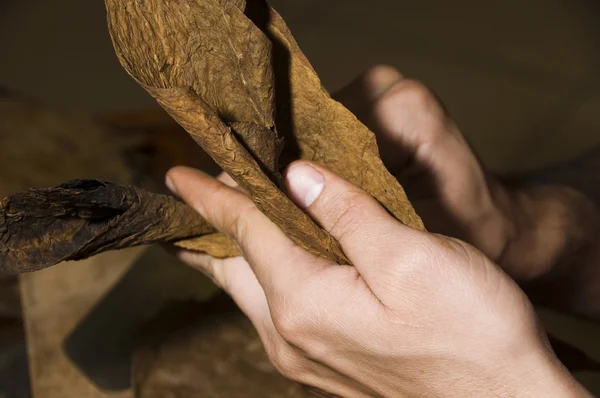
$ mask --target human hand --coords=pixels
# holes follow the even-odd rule
[[[551,273],[566,287],[565,276],[557,267],[568,266],[572,277],[576,277],[572,264],[559,264],[566,258],[582,258],[577,253],[596,235],[598,212],[583,195],[563,185],[508,184],[500,180],[485,169],[464,138],[456,124],[435,96],[421,82],[405,79],[394,67],[378,66],[368,71],[335,96],[377,134],[383,160],[388,168],[400,181],[428,230],[461,239],[475,246],[497,263],[512,277],[522,283],[536,282]],[[557,286],[548,287],[544,280],[540,288],[556,292]],[[581,290],[581,285],[572,288]]]
[[[335,264],[313,256],[297,246],[255,206],[245,194],[192,169],[176,167],[168,175],[168,186],[216,227],[227,234],[240,246],[245,257],[221,260],[190,252],[180,252],[182,260],[208,273],[237,303],[257,328],[271,361],[287,377],[343,397],[465,397],[588,396],[561,366],[548,347],[529,302],[517,286],[479,251],[460,241],[410,229],[392,218],[372,197],[321,167],[304,162],[291,164],[286,176],[288,189],[298,206],[304,209],[339,241],[354,267]]]

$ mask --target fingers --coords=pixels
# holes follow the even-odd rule
[[[362,74],[347,86],[336,93],[333,97],[340,102],[356,115],[363,123],[367,123],[369,107],[395,83],[403,79],[402,75],[396,68],[386,65],[378,65],[368,70]]]
[[[333,97],[341,102],[376,134],[383,160],[393,173],[401,171],[409,160],[416,156],[424,157],[422,147],[431,147],[435,143],[440,150],[453,151],[465,146],[461,140],[462,136],[438,99],[427,87],[420,82],[404,78],[393,66],[381,65],[369,69]]]
[[[265,318],[270,317],[266,298],[264,292],[251,268],[244,258],[240,257],[225,259],[217,259],[206,254],[193,252],[184,250],[178,250],[175,254],[181,261],[204,273],[209,277],[220,287],[229,294],[244,313],[250,318],[258,329],[265,323]]]
[[[294,244],[285,234],[262,213],[246,195],[237,190],[227,186],[199,171],[184,167],[178,167],[169,171],[167,180],[180,197],[193,207],[215,227],[228,235],[238,243],[267,296],[276,295],[297,284],[316,270],[325,266],[326,262],[320,261]]]
[[[215,178],[219,181],[223,183],[223,184],[236,189],[245,194],[249,193],[243,188],[236,183],[231,176],[225,172],[222,172]]]
[[[237,183],[225,172],[221,172],[217,178],[217,180],[230,187],[237,187]]]
[[[399,179],[422,214],[429,229],[436,232],[451,233],[446,226],[458,223],[462,226],[477,223],[489,216],[495,209],[487,186],[491,180],[454,122],[449,116],[438,100],[427,87],[417,81],[403,80],[390,87],[377,101],[373,108],[383,142],[388,139],[390,145],[382,144],[382,156],[388,167]],[[435,214],[431,212],[438,205],[427,206],[425,199],[432,197],[442,198],[445,208]],[[451,221],[444,213],[453,215]],[[390,147],[394,152],[390,153]]]
[[[207,255],[183,250],[176,254],[182,261],[206,274],[227,292],[253,324],[261,338],[272,361],[280,361],[276,364],[281,371],[295,371],[299,366],[306,367],[309,361],[299,355],[278,332],[274,324],[267,298],[264,291],[247,261],[241,257],[226,259],[216,259]]]
[[[391,236],[400,241],[414,237],[418,232],[403,225],[388,214],[386,210],[374,199],[368,194],[327,170],[314,164],[300,161],[292,164],[286,172],[286,183],[292,198],[299,206],[303,208],[340,242],[346,254],[363,275],[361,264],[370,264],[375,257],[380,257],[382,248],[388,245]]]
[[[444,108],[436,96],[423,83],[413,80],[405,79],[397,82],[378,98],[373,110],[374,117],[381,121],[378,125],[382,132],[395,138],[404,145],[414,148],[421,142],[430,142],[445,138],[446,133],[453,133],[454,124],[447,114]]]

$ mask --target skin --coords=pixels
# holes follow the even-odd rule
[[[475,246],[500,266],[521,285],[536,303],[549,306],[593,320],[600,320],[600,185],[600,147],[575,160],[525,175],[506,177],[494,175],[485,168],[471,149],[455,123],[434,95],[420,82],[405,79],[392,67],[380,66],[368,71],[338,94],[337,98],[348,105],[377,135],[384,161],[390,170],[402,183],[417,211],[423,218],[428,230],[460,239]]]
[[[403,183],[428,229],[445,235],[414,231],[395,220],[370,196],[319,165],[307,162],[294,162],[284,175],[292,200],[338,240],[355,267],[336,264],[315,257],[294,245],[225,175],[216,180],[196,170],[179,167],[168,172],[167,186],[241,247],[244,257],[222,260],[196,253],[178,252],[181,259],[211,276],[237,303],[257,328],[272,363],[287,377],[341,397],[591,397],[570,375],[552,353],[526,294],[509,275],[537,290],[536,284],[551,285],[555,262],[547,256],[561,256],[566,237],[537,219],[582,199],[593,210],[591,199],[571,188],[548,192],[541,206],[532,201],[541,196],[539,187],[513,189],[491,176],[480,164],[456,126],[435,97],[422,84],[405,79],[391,67],[377,67],[364,75],[337,96],[379,136],[384,161]],[[540,250],[524,261],[526,242],[551,242],[552,250]],[[520,216],[526,209],[536,209],[537,213]],[[551,235],[537,236],[548,229]],[[492,261],[504,265],[505,272]],[[527,228],[518,224],[524,218]]]

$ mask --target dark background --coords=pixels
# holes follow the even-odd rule
[[[438,93],[486,164],[498,171],[525,170],[571,157],[600,142],[600,3],[594,0],[511,0],[488,2],[477,1],[317,0],[272,0],[271,4],[284,16],[306,54],[331,90],[336,90],[369,65],[384,63],[396,65],[406,76],[421,79]],[[103,0],[0,0],[0,83],[59,107],[88,114],[110,110],[125,110],[156,105],[125,73],[116,60],[105,25]],[[542,314],[555,333],[600,359],[600,327]],[[600,394],[600,375],[589,374],[582,377]],[[12,366],[0,353],[0,376]]]

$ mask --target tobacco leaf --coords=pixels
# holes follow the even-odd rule
[[[224,169],[248,192],[257,205],[298,244],[311,252],[342,263],[349,263],[337,242],[288,199],[281,184],[280,169],[292,160],[302,158],[320,161],[334,171],[370,192],[393,214],[408,225],[423,228],[396,180],[391,177],[379,159],[374,137],[350,112],[329,97],[306,59],[301,53],[280,17],[262,1],[171,1],[133,0],[122,3],[106,0],[111,31],[119,57],[130,73],[155,96],[158,100],[209,154]],[[52,239],[48,229],[48,239],[35,241],[39,252],[49,253],[51,247],[60,251],[37,259],[33,266],[9,264],[6,269],[34,269],[48,265],[60,259],[82,258],[107,249],[125,247],[139,243],[131,238],[95,249],[96,240],[89,241],[92,246],[67,249]],[[20,219],[4,217],[4,223],[23,236],[10,236],[11,253],[4,247],[5,261],[34,260],[35,249],[29,246],[21,257],[12,250],[25,241],[28,229],[22,226],[33,219],[24,213]],[[208,250],[219,256],[240,254],[236,247],[222,235],[211,234],[179,244],[189,249]],[[38,134],[57,147],[91,140],[54,139],[54,135]],[[17,196],[10,199],[13,207],[28,196]],[[140,232],[129,229],[122,236],[137,236]],[[76,150],[80,154],[96,152],[86,147]],[[102,131],[94,145],[107,141]],[[63,219],[57,219],[55,224],[49,221],[46,226],[57,227]],[[80,236],[92,233],[91,223]],[[142,221],[128,225],[142,228]],[[172,236],[162,236],[164,240],[177,239]],[[66,157],[73,160],[86,156]]]
[[[280,57],[285,57],[285,52],[289,54],[289,75],[290,93],[294,133],[297,139],[301,152],[301,158],[315,161],[324,165],[337,174],[363,189],[377,199],[393,216],[406,225],[419,230],[424,230],[423,224],[396,178],[391,175],[384,165],[380,157],[375,135],[340,103],[332,99],[322,85],[318,76],[301,50],[281,16],[275,11],[270,9],[271,20],[267,27],[273,40],[279,43],[282,48]],[[281,61],[276,67],[282,68]]]
[[[165,171],[179,163],[215,172],[214,163],[181,127],[165,112],[161,109],[112,113],[101,115],[93,120],[56,110],[36,100],[11,90],[0,88],[0,198],[34,187],[54,186],[76,176],[81,175],[128,185],[141,182],[153,190],[159,189],[163,184]],[[11,270],[32,270],[54,265],[58,258],[75,258],[77,253],[88,253],[92,255],[118,246],[112,245],[104,248],[86,247],[67,246],[60,244],[53,238],[35,242],[41,254],[35,263],[28,267],[18,253],[0,253],[0,269]],[[210,234],[190,240],[177,241],[173,244],[192,250],[204,251],[216,257],[239,255],[239,249],[222,234]],[[18,219],[10,218],[11,246],[14,251],[32,234],[28,227],[31,220],[26,214]],[[124,237],[136,235],[141,231],[131,229],[140,224],[121,224],[121,228],[131,228],[121,231]],[[127,247],[140,244],[139,239],[122,240],[118,247]],[[29,198],[25,193],[11,198],[13,207],[19,205],[16,200]],[[73,196],[73,201],[84,200],[79,205],[86,208],[88,197]],[[55,228],[57,224],[50,222],[52,215],[48,213],[46,227]],[[52,230],[45,229],[38,232],[43,236],[52,236]],[[105,189],[122,189],[114,184],[109,184]],[[160,241],[171,241],[176,237],[165,237]],[[4,307],[0,304],[0,315],[5,313]],[[91,245],[98,245],[98,241],[92,240]],[[31,211],[47,210],[35,208]],[[57,223],[65,221],[58,218]],[[81,237],[86,234],[80,230]],[[90,228],[87,224],[81,228]]]
[[[280,375],[269,361],[259,337],[251,323],[239,310],[233,301],[223,294],[208,302],[202,303],[173,303],[158,314],[142,331],[133,358],[133,387],[137,398],[237,397],[299,398],[316,396],[311,390]]]
[[[209,233],[200,243],[193,241],[183,245],[191,248],[195,246],[215,255],[228,256],[240,255],[235,246],[222,244],[224,238],[192,208],[170,196],[153,194],[132,186],[122,186],[99,180],[73,180],[57,187],[44,189],[33,189],[13,195],[0,202],[0,272],[15,273],[34,271],[68,260],[77,260],[92,256],[104,251],[163,241],[176,241]],[[210,252],[216,238],[217,252]]]
[[[206,253],[216,258],[227,258],[241,255],[241,252],[238,246],[227,236],[221,233],[215,233],[174,242],[174,245],[180,248],[188,250]]]
[[[126,132],[113,134],[113,130],[79,115],[56,109],[13,89],[0,86],[0,199],[33,186],[54,186],[79,175],[110,180],[123,184],[131,184],[137,182],[136,177],[143,171],[132,167],[125,154],[131,154],[144,145],[145,137],[141,134]],[[17,319],[21,316],[22,310],[18,275],[0,275],[0,318],[9,319]],[[28,284],[28,279],[21,282]]]
[[[349,111],[330,97],[306,58],[302,53],[281,17],[262,0],[243,1],[207,0],[105,0],[110,31],[118,58],[131,76],[151,94],[202,147],[250,196],[263,212],[300,246],[311,252],[341,263],[349,263],[337,242],[288,199],[281,184],[280,172],[289,162],[299,158],[317,161],[374,196],[388,211],[405,224],[423,230],[423,225],[396,179],[389,174],[379,157],[375,136]]]

